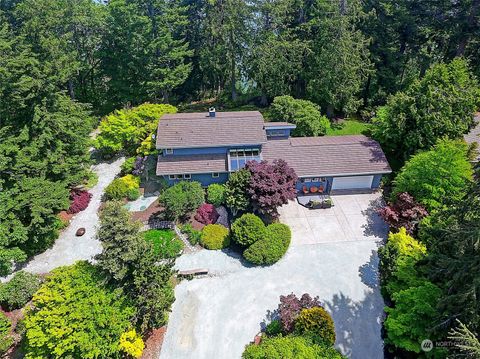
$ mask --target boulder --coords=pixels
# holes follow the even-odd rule
[[[81,227],[82,228],[78,228],[76,232],[76,236],[83,236],[85,234],[86,230],[85,228]]]

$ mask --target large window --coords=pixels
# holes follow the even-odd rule
[[[230,171],[235,171],[244,167],[247,162],[253,160],[260,162],[261,160],[260,153],[260,149],[232,149],[229,153],[229,167]]]

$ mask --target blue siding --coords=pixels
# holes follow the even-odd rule
[[[267,138],[270,139],[285,139],[289,137],[290,137],[290,129],[279,129],[269,128],[267,129],[266,130]],[[275,136],[272,136],[272,133],[275,133]]]
[[[297,192],[298,192],[302,193],[303,187],[305,185],[308,189],[313,186],[317,187],[323,186],[324,188],[323,194],[324,193],[329,193],[333,177],[325,177],[326,181],[322,182],[304,182],[300,181],[303,179],[299,179],[296,185]]]
[[[202,186],[206,187],[211,184],[216,183],[224,183],[228,180],[229,174],[227,173],[220,173],[218,178],[213,178],[211,173],[206,173],[204,174],[192,174],[190,179],[187,181],[195,181],[199,182],[203,185]],[[180,179],[176,180],[171,180],[168,175],[164,176],[169,186],[173,185],[183,180]]]
[[[380,188],[379,187],[381,182],[382,176],[381,174],[377,174],[376,176],[375,174],[372,182],[372,189]]]

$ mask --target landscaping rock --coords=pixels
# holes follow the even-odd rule
[[[82,227],[78,229],[77,230],[75,234],[77,237],[83,236],[85,234],[86,230],[86,229]]]
[[[220,206],[216,208],[216,209],[219,216],[216,222],[214,223],[219,224],[220,224],[228,228],[229,228],[228,214],[227,210],[224,206]]]

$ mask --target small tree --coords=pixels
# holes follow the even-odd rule
[[[415,199],[408,192],[402,192],[397,195],[395,200],[379,210],[378,212],[385,222],[389,225],[391,229],[400,230],[401,227],[405,228],[408,234],[412,235],[416,233],[418,225],[422,219],[428,215],[428,213],[424,206],[415,201]]]
[[[208,186],[207,191],[207,201],[216,207],[220,206],[221,205],[225,202],[225,186],[221,184],[212,184]]]
[[[204,201],[204,192],[199,182],[194,182],[182,181],[166,189],[159,198],[160,202],[164,205],[166,216],[171,219],[176,220],[186,217],[190,213],[197,209]]]
[[[246,169],[242,169],[238,171],[231,174],[225,186],[225,202],[232,212],[235,217],[239,212],[245,211],[250,207],[250,202],[249,197],[247,193],[247,189],[250,182],[251,177],[251,173]]]
[[[199,222],[207,225],[208,224],[212,224],[216,223],[216,222],[219,217],[219,215],[215,208],[212,204],[203,204],[198,208],[194,218]]]
[[[243,215],[235,221],[232,225],[232,234],[233,240],[237,243],[242,246],[247,247],[260,240],[264,238],[266,234],[266,228],[264,223],[260,218],[253,214],[248,213]]]
[[[288,201],[294,199],[296,195],[296,185],[298,178],[295,172],[284,160],[279,159],[270,164],[266,161],[257,162],[255,161],[249,161],[245,168],[250,171],[252,176],[246,192],[251,196],[251,200],[254,210],[261,214],[274,218],[278,218],[278,207],[288,203]]]

